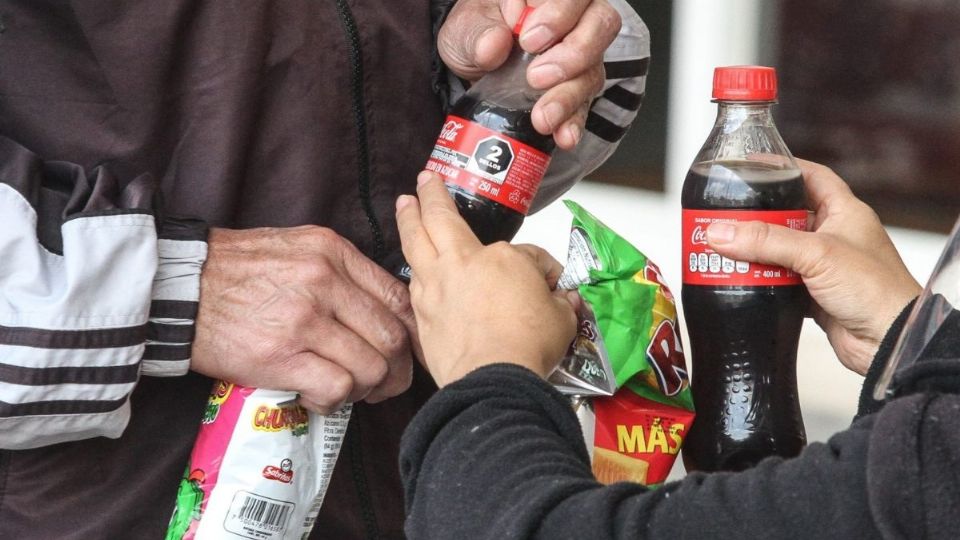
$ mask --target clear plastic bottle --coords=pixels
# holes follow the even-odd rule
[[[524,51],[516,40],[527,17],[535,9],[527,6],[514,28],[515,43],[509,57],[501,67],[481,78],[451,108],[425,167],[442,177],[462,216],[483,244],[511,240],[522,225],[547,169],[555,145],[552,135],[542,135],[534,129],[531,109],[544,92],[530,87],[526,78],[527,68],[535,56]],[[395,266],[393,273],[401,279],[409,280],[410,270],[405,261],[396,266],[387,262],[388,267]]]
[[[451,109],[426,168],[441,173],[462,215],[483,244],[512,239],[521,226],[544,175],[555,145],[552,136],[539,134],[533,127],[531,112],[535,103],[543,93],[530,87],[526,79],[527,68],[534,57],[515,43],[510,55],[502,66],[477,81]],[[518,35],[526,17],[533,9],[528,6],[513,32]]]
[[[683,449],[684,463],[688,470],[744,470],[770,455],[795,456],[806,443],[796,384],[796,358],[800,331],[809,300],[800,277],[788,269],[726,259],[708,247],[705,232],[713,222],[758,220],[802,230],[806,228],[806,199],[800,170],[778,132],[770,112],[778,94],[774,68],[755,66],[720,67],[715,70],[713,96],[719,107],[716,123],[691,167],[683,187],[683,278],[682,301],[689,335],[693,369],[692,388],[697,415]]]

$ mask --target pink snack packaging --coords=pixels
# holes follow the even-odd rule
[[[212,390],[197,439],[178,491],[176,504],[166,535],[166,540],[217,539],[299,540],[308,535],[318,514],[345,435],[350,415],[350,405],[327,417],[311,413],[295,403],[296,393],[245,387],[218,380]]]

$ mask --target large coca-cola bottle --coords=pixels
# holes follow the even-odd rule
[[[796,456],[806,443],[796,384],[796,359],[799,336],[809,297],[798,274],[784,268],[727,259],[714,252],[706,242],[706,230],[713,222],[758,220],[804,230],[807,216],[804,186],[800,171],[775,126],[770,109],[778,96],[775,69],[756,66],[717,67],[714,76],[713,99],[719,104],[716,123],[688,173],[682,191],[683,276],[682,303],[690,339],[693,371],[692,388],[697,415],[682,452],[687,470],[744,470],[769,455]]]
[[[514,47],[504,64],[475,83],[454,105],[449,112],[425,168],[442,176],[462,216],[483,244],[511,240],[520,228],[543,178],[555,146],[552,135],[542,135],[534,129],[531,113],[534,105],[544,92],[530,87],[526,78],[527,68],[535,56],[524,51],[515,39]],[[519,36],[524,21],[534,8],[527,6],[514,28],[514,37]],[[404,263],[393,272],[402,278],[409,278],[409,267]]]

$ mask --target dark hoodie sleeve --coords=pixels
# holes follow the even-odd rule
[[[860,538],[877,536],[867,502],[866,455],[870,431],[875,417],[865,418],[824,444],[811,443],[797,460],[770,458],[743,473],[694,474],[653,491],[629,482],[604,487],[593,479],[579,425],[567,399],[529,371],[508,364],[485,367],[434,395],[405,432],[401,448],[401,468],[405,487],[408,518],[405,531],[410,538],[562,539],[567,538],[615,539],[660,538]]]
[[[200,221],[158,216],[159,204],[155,183],[147,174],[123,182],[103,166],[88,171],[75,164],[44,159],[11,140],[0,136],[0,448],[23,449],[98,436],[119,437],[129,418],[129,397],[140,375],[168,376],[184,374],[188,368],[199,295],[199,273],[206,256],[206,226]]]

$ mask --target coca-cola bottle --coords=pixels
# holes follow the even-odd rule
[[[527,6],[514,28],[515,43],[510,55],[502,66],[477,81],[454,105],[449,112],[425,168],[437,173],[442,177],[462,216],[483,244],[511,240],[520,228],[546,171],[555,144],[552,135],[542,135],[534,129],[531,115],[534,104],[545,92],[529,86],[526,77],[527,68],[535,56],[524,51],[516,41],[525,19],[535,9]],[[409,278],[409,268],[405,263],[393,272],[402,278]]]
[[[718,67],[714,73],[713,96],[719,107],[715,125],[689,171],[682,190],[683,278],[682,303],[689,334],[693,368],[692,389],[697,415],[682,452],[687,470],[742,470],[771,455],[796,456],[806,443],[796,384],[796,357],[800,331],[809,299],[799,275],[787,269],[725,258],[713,251],[706,242],[706,231],[711,223],[758,220],[802,230],[806,228],[807,210],[801,172],[778,132],[770,111],[778,95],[775,69],[757,66]]]

